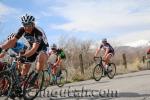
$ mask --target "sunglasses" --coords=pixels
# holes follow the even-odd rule
[[[23,24],[24,27],[33,27],[33,24]]]

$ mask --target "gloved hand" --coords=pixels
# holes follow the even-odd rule
[[[17,59],[22,63],[24,63],[26,61],[26,57],[25,56],[21,56]]]
[[[10,54],[10,57],[16,57],[16,54]]]

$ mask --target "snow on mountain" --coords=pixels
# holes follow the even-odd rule
[[[150,41],[148,40],[139,40],[137,41],[136,41],[124,44],[124,46],[137,47],[141,47],[150,46]]]

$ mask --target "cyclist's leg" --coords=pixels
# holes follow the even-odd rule
[[[48,58],[48,56],[46,52],[43,51],[39,53],[38,58],[36,65],[36,71],[39,72],[43,70]]]
[[[51,70],[52,68],[52,75],[55,75],[56,73],[57,66],[56,68],[56,66],[52,66]]]
[[[57,67],[57,70],[56,74],[57,72],[57,77],[58,77],[62,74],[61,70],[63,69],[62,63],[62,59],[61,59]]]
[[[21,71],[22,73],[22,68],[23,64],[21,62],[17,61],[17,69],[22,76]]]
[[[105,64],[108,65],[110,61],[111,57],[112,59],[113,54],[112,53],[108,53],[106,56],[105,60]]]
[[[26,76],[28,74],[31,64],[27,63],[28,64],[23,64],[21,74],[22,76]]]

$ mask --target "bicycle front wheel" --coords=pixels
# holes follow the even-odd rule
[[[97,64],[94,68],[93,73],[93,78],[97,81],[99,81],[102,77],[103,73],[103,69],[101,65]]]
[[[44,81],[43,79],[44,83],[43,81],[43,86],[41,90],[43,91],[44,90],[51,84],[49,83],[53,83],[52,82],[51,76],[52,77],[50,72],[48,70],[44,70],[43,74],[44,72]]]
[[[5,96],[9,96],[9,94],[11,91],[11,86],[12,88],[11,82],[12,84],[12,78],[7,75],[2,75],[4,76],[0,76],[0,96],[4,95]]]
[[[41,90],[43,85],[44,79],[44,72],[43,71],[39,73],[37,74],[39,75],[35,74],[35,72],[34,71],[30,73],[26,81],[25,82],[23,89],[23,95],[25,100],[32,100],[36,98],[38,94]]]
[[[68,73],[66,69],[59,69],[57,72],[56,77],[56,81],[58,82],[56,82],[58,87],[60,87],[64,86],[65,82],[66,84],[67,82]]]

